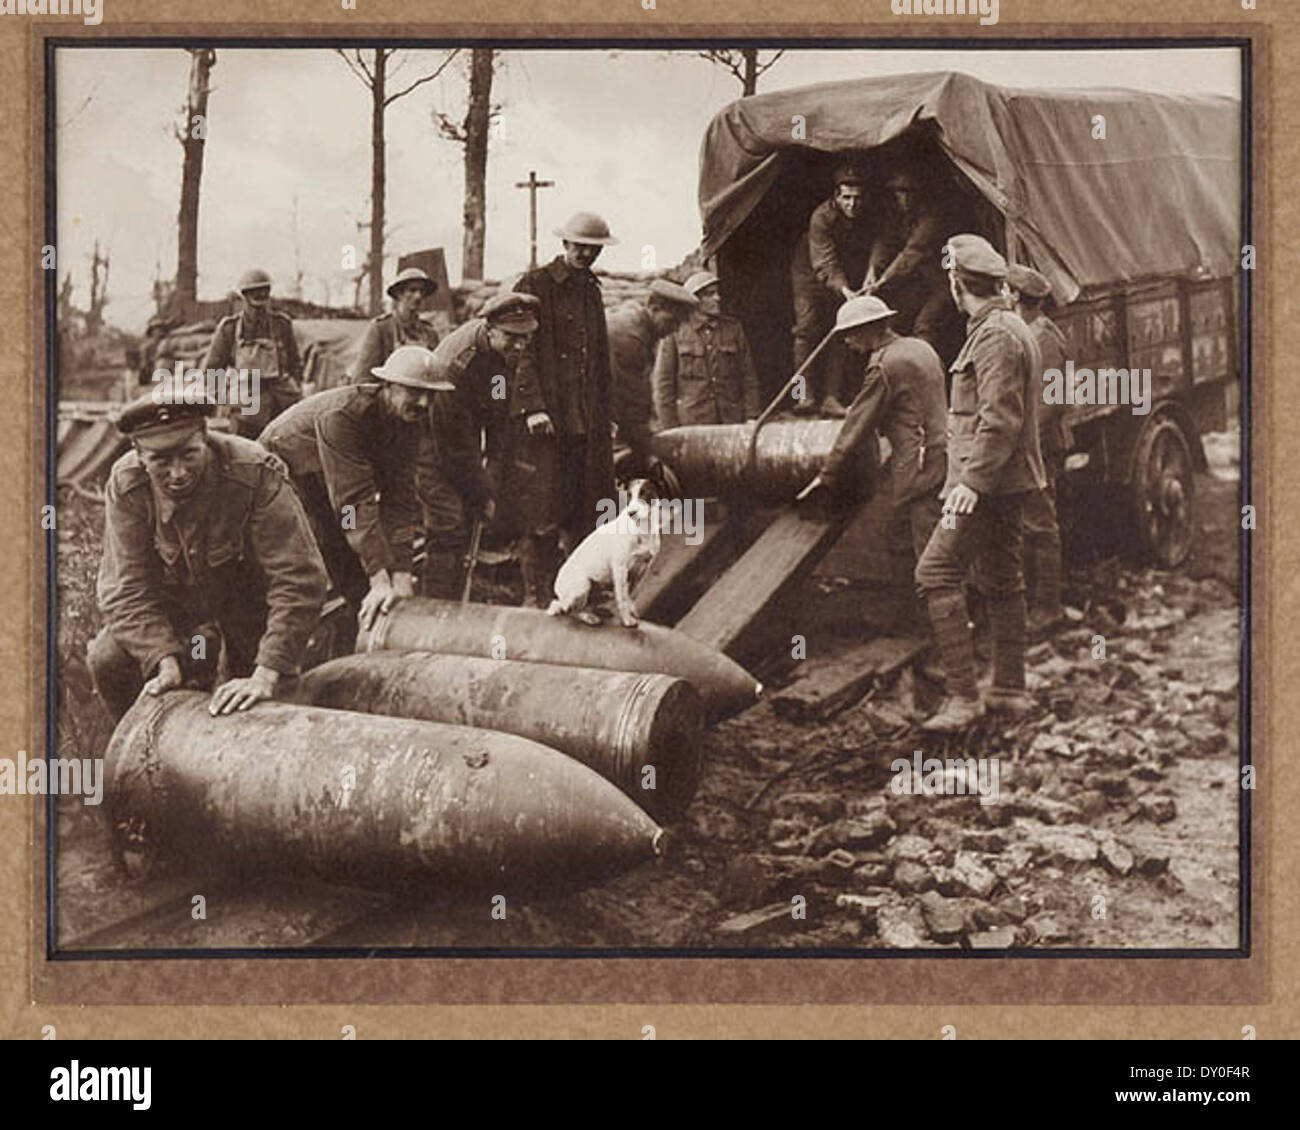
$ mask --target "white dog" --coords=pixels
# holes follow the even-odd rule
[[[601,618],[590,609],[594,588],[612,589],[619,619],[624,627],[635,628],[639,624],[638,614],[631,598],[631,591],[659,552],[661,545],[657,499],[652,485],[642,478],[631,482],[627,507],[614,519],[600,523],[578,546],[561,567],[555,581],[555,598],[547,609],[550,615],[572,614],[585,623],[599,625]]]

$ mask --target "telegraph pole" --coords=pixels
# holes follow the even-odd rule
[[[551,181],[539,181],[535,170],[530,170],[528,181],[515,183],[515,187],[519,189],[528,189],[530,196],[530,217],[529,228],[530,250],[530,269],[537,268],[537,193],[538,189],[554,186],[555,182]]]

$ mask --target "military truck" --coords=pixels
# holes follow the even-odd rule
[[[883,177],[903,159],[924,168],[956,231],[982,233],[1012,261],[1029,264],[1046,276],[1052,287],[1051,315],[1064,332],[1075,369],[1151,369],[1150,411],[1135,415],[1130,404],[1072,404],[1066,412],[1075,436],[1063,487],[1062,525],[1079,509],[1122,516],[1124,537],[1156,566],[1175,567],[1189,554],[1194,532],[1194,471],[1206,469],[1201,433],[1222,430],[1238,404],[1244,340],[1241,294],[1244,234],[1241,102],[1229,97],[1143,93],[1126,90],[1030,90],[997,86],[960,73],[944,71],[829,83],[744,98],[720,110],[708,127],[701,148],[699,194],[706,254],[717,264],[726,309],[743,320],[770,396],[791,372],[789,259],[814,207],[832,193],[832,167],[851,157],[868,172],[868,211],[884,203]],[[960,339],[960,323],[954,341],[940,348],[950,362]]]

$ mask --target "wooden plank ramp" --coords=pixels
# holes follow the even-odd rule
[[[676,625],[678,630],[743,662],[748,653],[759,650],[763,635],[770,636],[798,602],[790,599],[857,513],[857,507],[830,517],[803,517],[794,503],[782,508],[770,525]]]
[[[810,658],[800,663],[798,676],[790,685],[770,696],[773,709],[780,717],[799,722],[820,722],[857,703],[875,683],[888,677],[924,652],[928,641],[914,637],[887,637],[881,636],[827,657]]]

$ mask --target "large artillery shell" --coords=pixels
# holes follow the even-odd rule
[[[307,872],[330,881],[378,890],[413,884],[546,896],[608,879],[655,856],[663,831],[617,788],[571,757],[518,736],[443,724],[270,702],[227,716],[211,717],[206,693],[175,691],[157,697],[143,695],[121,721],[108,748],[106,800],[110,819],[141,831],[146,842],[197,860],[258,873]]]
[[[676,472],[684,495],[692,497],[713,497],[741,493],[751,500],[774,503],[789,502],[819,473],[837,438],[842,422],[837,420],[791,421],[779,420],[764,424],[759,430],[754,461],[748,457],[753,424],[683,426],[660,432],[653,437],[653,452]]]
[[[762,688],[743,668],[722,653],[670,629],[642,621],[638,628],[628,629],[612,622],[594,628],[566,616],[551,616],[541,610],[471,603],[463,604],[426,598],[411,598],[401,602],[358,639],[357,651],[422,651],[629,672],[666,673],[692,682],[703,700],[706,717],[713,721],[741,711],[754,704]]]
[[[668,675],[624,672],[424,653],[375,652],[338,658],[304,674],[294,693],[295,700],[313,705],[478,727],[527,737],[576,758],[612,782],[654,815],[671,816],[681,812],[691,801],[699,781],[703,707],[692,684]]]

